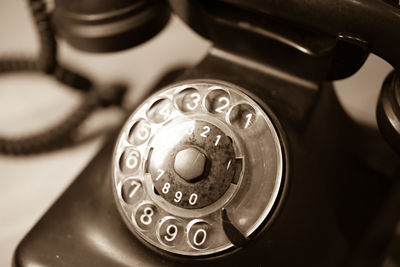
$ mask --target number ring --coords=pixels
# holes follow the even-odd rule
[[[214,125],[208,122],[196,120],[194,131],[190,134],[183,134],[178,144],[169,147],[154,145],[154,149],[152,155],[159,153],[164,153],[165,157],[162,161],[150,159],[149,167],[149,171],[152,177],[154,185],[157,191],[162,197],[175,206],[191,209],[205,207],[217,201],[228,189],[232,181],[235,170],[235,153],[231,138],[226,135],[223,131]],[[202,152],[208,158],[205,170],[200,181],[190,183],[181,178],[174,170],[174,160],[177,153],[182,150],[189,147],[194,147]],[[215,138],[205,138],[200,135],[204,132],[205,125],[210,128],[209,136],[214,137],[220,136],[218,142],[218,146],[215,146]],[[178,191],[183,193],[180,201],[174,201],[175,195]],[[157,178],[158,174],[157,169],[167,170],[163,176]],[[164,136],[168,136],[169,131],[175,131],[173,126],[166,132],[159,135]],[[194,193],[198,195],[194,204],[192,195]],[[162,137],[157,142],[163,142]],[[165,185],[168,185],[168,190],[165,190]]]

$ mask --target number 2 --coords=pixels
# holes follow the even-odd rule
[[[210,131],[210,127],[208,126],[204,126],[202,129],[205,131],[201,133],[200,136],[206,138],[207,138],[207,135]]]
[[[222,103],[223,101],[223,104],[219,107],[215,109],[216,112],[221,113],[222,113],[224,109],[225,109],[229,106],[230,102],[228,98],[226,97],[220,97],[218,100],[218,102]]]

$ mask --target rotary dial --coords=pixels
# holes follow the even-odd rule
[[[277,202],[283,181],[283,151],[276,128],[263,108],[247,95],[244,89],[218,81],[202,81],[196,80],[173,85],[152,96],[133,113],[123,128],[115,148],[113,163],[113,186],[117,205],[124,220],[131,231],[149,245],[175,254],[189,256],[209,256],[231,250],[250,239],[262,228]]]

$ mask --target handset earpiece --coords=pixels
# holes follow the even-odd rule
[[[122,50],[135,46],[148,40],[162,30],[169,20],[170,14],[170,10],[166,1],[162,0],[118,0],[114,1],[102,0],[90,0],[76,1],[56,0],[53,16],[53,21],[58,32],[67,42],[78,49],[93,52],[109,52]]]

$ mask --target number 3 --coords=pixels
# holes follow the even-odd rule
[[[200,102],[200,95],[197,93],[193,93],[189,96],[192,97],[192,105],[191,103],[187,103],[186,106],[188,109],[192,111],[196,109],[198,106]]]
[[[219,107],[215,109],[216,112],[221,113],[229,106],[230,102],[228,98],[226,97],[220,97],[218,100],[219,103],[221,103],[223,104]]]

